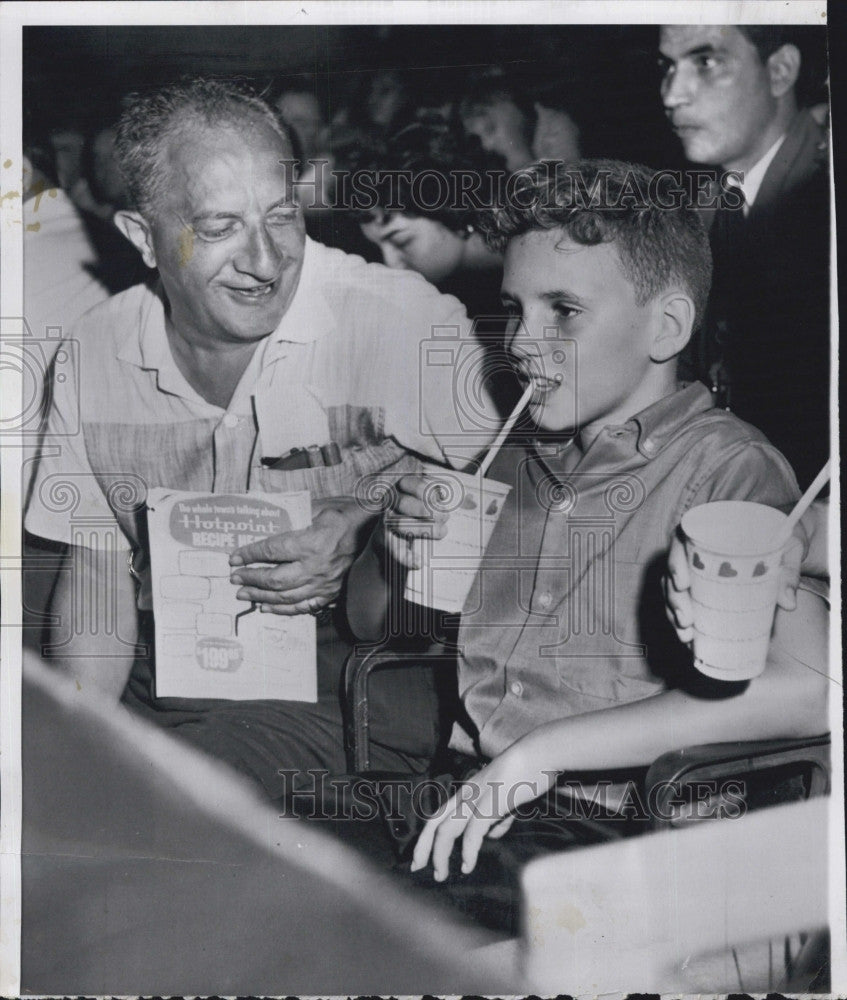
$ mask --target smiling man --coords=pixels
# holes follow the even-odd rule
[[[829,454],[829,204],[828,159],[825,132],[803,103],[815,97],[813,48],[823,37],[814,30],[774,26],[691,25],[663,26],[660,39],[661,95],[668,118],[691,162],[737,172],[744,206],[735,192],[735,209],[716,212],[710,232],[716,273],[706,323],[687,354],[682,371],[709,384],[719,402],[762,429],[792,463],[802,487],[812,479]]]
[[[309,240],[292,194],[291,149],[283,124],[264,102],[226,82],[198,80],[132,100],[118,128],[117,152],[134,207],[118,214],[118,225],[159,279],[117,295],[82,319],[67,346],[68,364],[54,380],[45,451],[40,463],[25,526],[33,535],[70,544],[69,572],[60,573],[53,601],[53,662],[76,678],[82,696],[95,689],[123,702],[258,779],[273,797],[289,788],[279,769],[345,771],[338,686],[342,663],[349,648],[336,627],[333,606],[372,515],[353,500],[358,482],[374,473],[416,468],[413,452],[443,462],[450,434],[460,431],[447,368],[420,368],[421,348],[436,327],[461,335],[469,323],[460,305],[416,276],[369,264]],[[318,703],[198,701],[156,697],[144,500],[150,487],[224,493],[309,490],[313,500],[313,527],[276,536],[236,551],[231,582],[239,597],[285,614],[318,614]],[[389,769],[423,766],[437,736],[429,678],[411,673],[378,695],[379,766]],[[480,448],[497,417],[478,402]],[[56,501],[63,495],[74,497],[73,511]]]

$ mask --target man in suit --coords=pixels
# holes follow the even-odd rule
[[[716,276],[705,322],[690,351],[685,374],[701,379],[714,390],[719,402],[761,429],[792,463],[802,487],[810,481],[829,453],[829,211],[828,154],[824,129],[805,105],[812,97],[813,60],[806,57],[813,30],[784,27],[686,25],[661,28],[662,99],[670,121],[692,163],[719,167],[732,174],[723,177],[723,188],[730,191],[734,210],[717,208],[710,229]]]

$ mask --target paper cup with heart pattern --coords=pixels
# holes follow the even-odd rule
[[[483,554],[511,487],[500,482],[435,466],[425,466],[424,471],[431,482],[424,494],[424,501],[434,509],[449,513],[446,536],[442,539],[416,539],[413,543],[419,557],[419,568],[408,572],[405,593],[406,600],[433,608],[455,613],[461,612],[479,567]]]
[[[691,508],[681,520],[691,584],[690,591],[693,607],[694,629],[693,651],[695,668],[709,677],[733,681],[749,679],[762,673],[767,658],[780,583],[780,564],[787,541],[784,536],[785,513],[761,504],[742,501],[718,501]]]

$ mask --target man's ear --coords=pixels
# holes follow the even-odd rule
[[[114,217],[114,223],[122,234],[134,245],[141,255],[144,262],[150,268],[156,268],[156,259],[153,247],[152,233],[148,222],[140,213],[129,210],[119,210]]]
[[[689,341],[692,331],[695,318],[695,307],[692,299],[683,290],[673,290],[660,297],[656,304],[659,311],[659,329],[652,342],[650,357],[656,363],[666,362],[680,353]]]
[[[782,97],[794,88],[798,78],[801,66],[801,53],[795,44],[784,44],[769,56],[767,64],[771,93],[776,98]]]

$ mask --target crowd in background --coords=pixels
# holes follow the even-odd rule
[[[51,273],[47,284],[30,268],[26,293],[29,322],[38,330],[53,323],[65,329],[95,301],[149,278],[148,270],[110,222],[127,197],[114,155],[115,125],[127,95],[184,74],[242,76],[276,108],[291,132],[298,171],[297,189],[311,238],[392,267],[418,271],[441,291],[455,295],[473,318],[498,316],[501,259],[485,245],[472,205],[441,202],[430,210],[406,186],[379,193],[364,212],[339,188],[338,173],[403,171],[407,177],[458,172],[501,177],[541,159],[566,163],[598,157],[642,163],[659,170],[692,167],[672,128],[673,111],[662,99],[658,28],[470,27],[340,28],[334,52],[310,59],[319,69],[305,72],[310,37],[275,28],[288,45],[274,71],[272,35],[268,33],[251,61],[248,46],[259,39],[258,28],[229,50],[223,37],[214,57],[197,52],[179,59],[178,39],[166,58],[143,65],[145,39],[124,40],[123,64],[110,49],[124,37],[103,35],[99,63],[61,53],[56,39],[30,44],[24,96],[24,150],[33,168],[31,192],[56,188],[52,199],[29,201],[29,260],[41,259],[37,274]],[[828,122],[824,31],[801,29],[803,67],[796,96],[821,127]],[[62,218],[54,237],[47,223],[47,208]],[[699,375],[705,382],[711,360],[703,356]],[[80,75],[63,81],[74,64]],[[219,45],[210,31],[207,46]],[[490,334],[496,346],[497,323]]]

